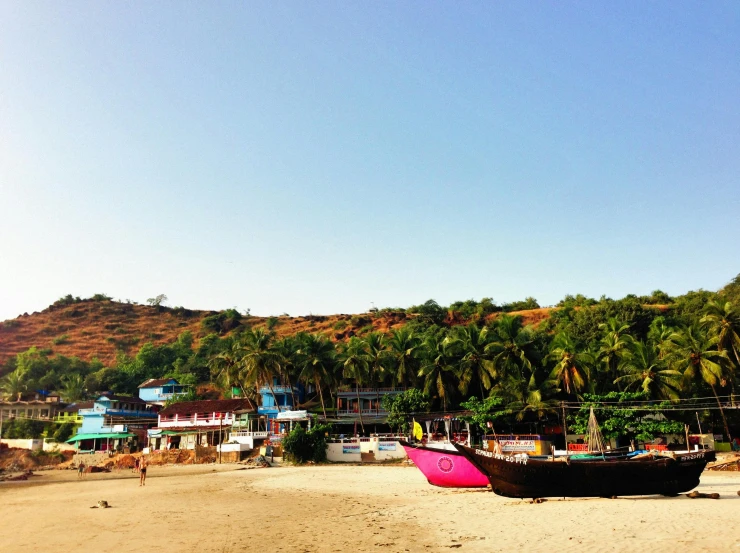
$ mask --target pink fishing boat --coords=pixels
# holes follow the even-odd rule
[[[466,488],[485,487],[489,485],[489,480],[465,457],[456,451],[412,445],[405,441],[399,440],[409,457],[424,475],[430,484],[442,487],[451,487]]]

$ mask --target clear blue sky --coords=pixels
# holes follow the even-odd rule
[[[97,292],[140,302],[164,292],[171,304],[203,309],[250,308],[254,315],[353,313],[375,306],[407,306],[433,298],[441,303],[488,296],[501,303],[534,295],[544,306],[570,293],[616,297],[660,289],[672,294],[720,287],[740,271],[740,3],[426,2],[39,2],[21,0],[0,2],[0,320],[42,309],[67,292],[86,297]]]

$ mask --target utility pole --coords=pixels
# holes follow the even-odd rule
[[[219,457],[218,455],[219,460],[219,464],[221,464],[222,448],[223,443],[222,442],[222,424],[223,420],[222,415],[220,412],[219,415]]]

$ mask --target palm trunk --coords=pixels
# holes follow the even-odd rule
[[[360,386],[356,385],[356,391],[358,402],[358,409],[359,417],[363,434],[364,434],[364,424],[362,414],[362,407],[360,398],[359,387]]]
[[[285,376],[289,386],[292,399],[293,408],[295,409],[297,408],[297,404],[294,391],[293,389],[292,382],[288,373],[286,372]]]
[[[324,400],[323,396],[323,392],[318,380],[317,375],[314,375],[314,380],[319,392],[320,397],[321,401],[322,409],[324,415],[324,419],[326,422],[327,417],[326,413]]]
[[[717,401],[718,405],[723,421],[725,430],[727,434],[729,443],[732,442],[732,437],[728,425],[724,411],[714,385],[710,384],[711,387]]]
[[[269,381],[268,382],[268,386],[274,401],[278,414],[280,411],[280,407],[277,401],[277,399],[273,389],[271,380]]]

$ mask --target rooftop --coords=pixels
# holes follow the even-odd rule
[[[146,402],[137,397],[129,396],[123,396],[112,394],[103,394],[95,401],[102,401],[106,399],[113,401],[116,401],[130,403],[136,403],[145,404]]]
[[[162,379],[150,379],[138,386],[139,389],[146,388],[152,388],[164,386],[168,384],[180,385],[174,378],[164,378]]]
[[[253,403],[248,398],[240,398],[238,399],[214,400],[206,400],[183,402],[179,402],[169,406],[162,410],[160,414],[164,416],[168,416],[177,414],[208,413],[218,412],[220,413],[240,411],[255,411],[256,409]]]
[[[88,409],[94,406],[94,401],[86,401],[84,402],[79,402],[67,405],[63,408],[58,411],[62,412],[75,412],[81,409]]]

